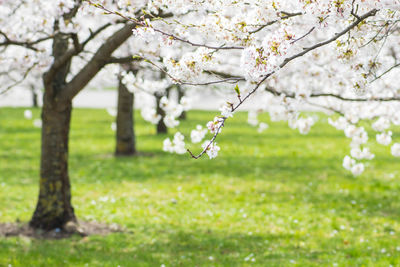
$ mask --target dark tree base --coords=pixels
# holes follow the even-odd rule
[[[29,225],[25,223],[0,223],[0,237],[10,237],[14,236],[18,237],[25,236],[30,238],[43,239],[51,239],[49,240],[68,238],[74,235],[78,235],[83,237],[93,235],[106,235],[111,233],[120,232],[131,233],[133,232],[128,232],[123,228],[115,223],[110,225],[105,223],[94,221],[79,221],[79,223],[69,223],[67,227],[57,229],[49,230],[45,230],[41,229],[33,228]]]
[[[57,229],[64,229],[65,225],[66,225],[71,222],[75,223],[77,222],[76,218],[74,214],[71,214],[63,216],[57,218],[57,217],[53,218],[49,216],[48,217],[44,216],[40,216],[42,215],[40,213],[35,211],[35,213],[33,217],[29,223],[29,226],[33,228],[34,229],[40,229],[48,231],[50,230]]]
[[[136,151],[126,151],[120,152],[122,151],[117,151],[115,154],[115,156],[120,157],[130,157],[137,156],[138,154],[138,152]]]

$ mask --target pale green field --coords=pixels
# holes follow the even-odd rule
[[[70,151],[70,173],[73,190],[73,203],[78,217],[83,220],[95,220],[122,225],[134,233],[117,233],[106,236],[74,237],[63,240],[35,240],[24,237],[0,238],[0,266],[162,266],[310,266],[400,266],[400,160],[390,156],[389,147],[371,145],[377,159],[370,162],[364,174],[356,178],[341,167],[342,159],[348,152],[348,138],[327,124],[326,118],[320,115],[320,120],[308,135],[304,136],[292,130],[284,123],[269,123],[271,128],[260,134],[245,122],[248,116],[241,112],[227,124],[218,140],[221,149],[220,156],[213,161],[205,157],[197,161],[185,156],[173,155],[162,152],[162,141],[166,136],[155,136],[155,127],[144,122],[137,116],[136,126],[138,147],[146,156],[117,159],[113,157],[114,135],[110,127],[113,118],[104,110],[90,110],[78,109],[73,112]],[[0,222],[28,221],[33,211],[37,196],[40,137],[40,130],[33,127],[32,121],[23,118],[24,109],[0,108]],[[204,124],[215,116],[212,112],[190,112],[181,129],[186,134],[197,124]],[[400,139],[400,129],[394,129],[394,138]],[[39,110],[34,110],[34,117],[39,118]]]

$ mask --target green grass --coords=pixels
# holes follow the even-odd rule
[[[377,159],[370,162],[364,174],[355,178],[341,167],[342,159],[348,152],[348,139],[327,124],[325,116],[320,115],[320,121],[306,137],[292,130],[284,123],[270,123],[271,128],[261,134],[245,123],[247,115],[240,112],[227,124],[217,142],[222,149],[218,158],[210,160],[206,157],[196,161],[185,155],[173,155],[162,152],[162,141],[166,136],[156,136],[154,126],[145,123],[136,115],[137,148],[146,156],[117,159],[113,157],[114,135],[110,127],[113,118],[104,110],[76,109],[73,113],[70,148],[70,172],[73,194],[73,203],[78,217],[83,220],[94,220],[122,225],[134,233],[117,233],[106,236],[74,237],[62,240],[36,240],[23,237],[0,238],[0,266],[149,266],[282,266],[400,266],[400,161],[390,155],[389,147],[371,145]],[[33,127],[32,120],[23,119],[23,109],[0,108],[0,222],[29,221],[37,198],[40,146],[40,130]],[[214,112],[189,112],[189,119],[180,126],[185,134],[197,124],[203,124],[214,117]],[[39,110],[33,110],[35,119],[39,117]],[[399,130],[395,129],[394,138],[399,138]]]

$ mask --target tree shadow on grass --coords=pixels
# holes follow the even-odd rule
[[[293,236],[289,235],[277,235],[266,233],[258,235],[250,235],[241,233],[195,229],[191,231],[184,231],[172,225],[147,225],[141,229],[144,233],[138,234],[113,234],[106,236],[94,236],[86,238],[73,237],[73,238],[55,241],[49,240],[23,240],[19,242],[11,242],[14,240],[0,240],[2,260],[6,263],[7,259],[11,262],[16,259],[23,264],[24,262],[35,266],[45,266],[45,264],[53,264],[50,266],[78,266],[86,264],[90,266],[160,266],[164,264],[168,266],[242,266],[247,263],[262,266],[285,266],[292,259],[301,258],[310,262],[321,263],[321,257],[328,252],[321,249],[312,251],[301,247],[290,241]],[[146,234],[150,234],[152,238],[146,238]]]
[[[332,175],[338,171],[342,171],[340,166],[332,166],[332,161],[337,159],[328,157],[321,160],[317,157],[303,157],[300,159],[289,159],[283,155],[282,157],[273,156],[269,157],[262,157],[238,156],[234,157],[218,158],[212,161],[207,159],[196,160],[188,159],[180,160],[179,156],[173,155],[165,155],[165,153],[153,151],[155,152],[149,152],[152,156],[148,157],[114,158],[102,158],[96,155],[96,159],[82,156],[74,156],[71,160],[71,177],[73,180],[77,173],[80,176],[85,176],[85,182],[99,182],[99,180],[104,182],[139,181],[143,181],[155,179],[163,181],[170,180],[175,183],[175,177],[192,177],[202,175],[205,177],[215,176],[228,177],[234,177],[249,180],[264,180],[287,179],[290,175],[294,181],[299,177],[316,177],[322,174]]]

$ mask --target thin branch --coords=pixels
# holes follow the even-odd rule
[[[336,40],[357,26],[364,20],[368,18],[368,17],[375,16],[378,11],[377,9],[374,9],[370,11],[361,16],[355,21],[352,24],[347,27],[342,31],[336,34],[331,38],[325,41],[316,44],[293,56],[285,59],[283,63],[278,67],[282,68],[283,67],[291,61],[308,53],[318,48],[326,45]]]
[[[293,17],[302,15],[304,13],[299,12],[295,13],[290,13],[282,11],[281,13],[285,15],[286,16],[283,16],[278,19],[268,22],[265,24],[261,26],[255,30],[248,32],[251,34],[257,33],[258,32],[262,30],[266,27],[272,25],[281,20],[284,20]]]
[[[222,78],[234,78],[240,81],[241,80],[246,80],[243,77],[231,75],[223,72],[211,70],[204,70],[203,72],[207,74],[214,75],[218,76]]]
[[[187,151],[191,156],[192,158],[196,159],[200,158],[203,154],[207,152],[211,145],[216,139],[221,130],[221,129],[224,125],[226,120],[227,120],[227,117],[221,117],[220,125],[219,126],[215,132],[214,136],[212,138],[207,145],[197,156],[192,153],[188,148]],[[235,112],[249,97],[255,93],[264,81],[272,75],[272,73],[265,75],[265,77],[259,81],[253,89],[253,90],[248,93],[243,99],[239,99],[239,103],[234,106],[232,106],[232,112]]]
[[[74,44],[75,51],[81,51],[82,49],[82,47],[79,41],[78,35],[75,33],[71,33],[71,37],[73,41],[73,46]]]
[[[122,64],[129,63],[137,61],[141,61],[142,59],[142,58],[131,55],[132,56],[120,57],[111,57],[107,60],[106,64]]]
[[[163,68],[159,66],[150,60],[145,58],[141,56],[138,56],[146,62],[150,64],[163,73],[175,82],[181,85],[203,86],[223,83],[235,83],[239,81],[243,81],[246,80],[242,77],[235,77],[231,76],[224,79],[207,82],[201,83],[186,82],[182,81],[181,80],[176,78],[169,73]]]
[[[307,101],[304,102],[306,103],[313,106],[320,108],[325,109],[332,112],[336,113],[344,117],[345,115],[345,114],[338,110],[334,108],[325,106],[315,103]]]
[[[338,33],[333,37],[323,42],[318,43],[311,47],[304,50],[304,51],[293,56],[285,59],[283,63],[280,66],[281,69],[283,67],[291,61],[306,54],[311,51],[320,47],[328,44],[334,41],[351,30],[364,20],[369,17],[376,15],[378,10],[374,9],[363,15],[358,19],[342,31]],[[192,153],[189,149],[186,151],[190,154],[192,158],[196,159],[200,158],[204,154],[205,154],[212,144],[216,139],[221,129],[224,125],[228,117],[221,117],[220,124],[216,131],[214,135],[207,145],[197,156]],[[236,111],[250,96],[254,94],[265,80],[275,73],[275,71],[272,71],[264,76],[248,94],[242,99],[239,98],[239,102],[236,106],[232,106],[232,112]]]
[[[90,31],[90,34],[88,38],[83,42],[82,42],[81,46],[84,47],[85,47],[87,43],[96,37],[97,35],[110,26],[114,24],[111,23],[107,23],[97,29],[95,32]]]
[[[315,27],[312,27],[307,33],[296,39],[295,39],[289,43],[293,44],[298,41],[299,41],[304,38],[310,34],[314,31]]]
[[[215,50],[233,50],[235,49],[240,50],[244,49],[244,47],[238,46],[225,46],[224,44],[216,46],[215,46],[204,44],[195,43],[191,41],[184,39],[173,34],[168,33],[156,28],[150,27],[153,30],[165,36],[166,36],[172,40],[176,40],[190,45],[196,47],[203,47]],[[103,10],[108,14],[113,14],[123,18],[129,21],[133,22],[139,26],[144,27],[148,27],[150,26],[146,25],[143,21],[136,20],[138,19],[128,17],[124,15],[119,12],[113,11],[107,8],[100,4],[91,2],[92,1],[87,0],[89,3],[98,8]]]
[[[328,97],[332,97],[343,101],[350,102],[383,102],[396,101],[400,101],[400,97],[396,97],[378,98],[351,98],[343,97],[343,96],[331,93],[313,93],[308,96],[309,98]],[[265,86],[265,91],[267,91],[275,95],[283,94],[287,97],[291,98],[295,98],[297,97],[295,94],[286,92],[280,92],[273,88],[269,86]]]
[[[5,40],[4,41],[0,43],[0,46],[6,46],[11,45],[24,47],[34,51],[38,51],[38,48],[34,47],[34,45],[35,45],[53,38],[54,36],[52,35],[37,39],[38,40],[30,41],[21,41],[11,40],[4,32],[0,31],[0,35],[3,36]]]
[[[400,63],[398,63],[394,65],[379,75],[372,80],[371,83],[379,79],[383,76],[391,71],[397,67],[399,67],[400,65]]]
[[[350,98],[342,97],[342,96],[329,93],[323,93],[319,94],[311,94],[310,97],[333,97],[344,101],[355,102],[383,102],[396,101],[400,101],[400,97],[396,97],[380,98]]]
[[[27,69],[22,78],[17,81],[16,81],[12,84],[8,86],[2,91],[1,90],[0,95],[2,95],[6,93],[17,85],[23,82],[27,77],[30,72],[38,63],[33,64],[31,67],[30,67]]]

